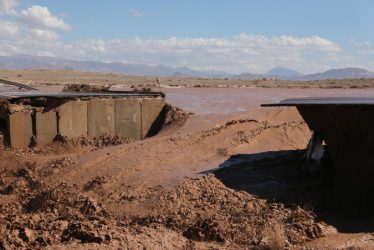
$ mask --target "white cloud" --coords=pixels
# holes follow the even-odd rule
[[[331,41],[317,36],[305,37],[282,36],[276,37],[270,37],[246,34],[241,34],[232,38],[182,38],[172,37],[165,39],[145,39],[137,38],[125,40],[119,39],[107,40],[91,39],[75,41],[66,44],[60,41],[57,34],[35,29],[29,29],[29,36],[34,36],[36,41],[24,39],[17,48],[23,53],[48,54],[79,60],[116,61],[124,61],[129,63],[162,64],[173,66],[186,66],[200,70],[226,71],[235,73],[248,72],[261,73],[272,67],[282,65],[306,72],[323,69],[330,63],[336,63],[337,54],[341,49],[337,44]]]
[[[0,0],[0,16],[3,15],[12,15],[16,14],[16,11],[14,9],[18,4],[18,0]]]
[[[55,29],[68,30],[72,28],[62,20],[53,15],[49,12],[48,8],[40,6],[33,6],[25,10],[18,11],[17,7],[18,1],[12,0],[0,0],[0,16],[4,16],[0,18],[0,55],[7,55],[23,53],[24,54],[45,55],[54,56],[55,54],[54,50],[58,49],[63,45],[60,40],[60,37]]]
[[[167,39],[145,39],[137,38],[126,40],[117,39],[111,40],[101,40],[91,39],[72,42],[65,48],[64,52],[57,50],[57,56],[68,56],[75,59],[86,59],[103,61],[125,61],[131,63],[159,64],[160,63],[172,66],[186,66],[201,70],[213,70],[235,72],[262,72],[272,67],[280,65],[291,67],[304,71],[312,70],[316,67],[321,67],[321,64],[312,64],[323,60],[330,62],[336,62],[337,53],[341,50],[337,44],[331,41],[317,36],[307,37],[295,37],[289,36],[269,37],[245,34],[241,34],[230,39],[220,38],[183,38],[171,37]]]
[[[19,32],[19,27],[16,23],[8,21],[4,21],[0,19],[0,37],[6,38],[7,37],[12,37],[18,34]]]
[[[273,47],[279,46],[282,47],[307,48],[315,48],[326,51],[339,51],[340,49],[338,45],[331,41],[320,37],[319,36],[303,37],[287,36],[283,36],[268,38],[264,36],[256,36],[244,34],[241,34],[235,38],[240,41],[247,41],[252,44],[261,45],[267,45]]]
[[[364,41],[357,40],[353,38],[352,38],[348,40],[350,41],[349,42],[353,45],[357,47],[367,47],[372,45],[372,43],[368,41],[362,40]]]
[[[40,29],[30,29],[29,31],[31,36],[35,39],[42,41],[53,42],[55,42],[59,40],[59,35],[55,32],[50,30]]]
[[[373,51],[371,47],[366,47],[367,55],[354,57],[358,52],[347,54],[341,49],[339,45],[329,39],[318,36],[308,36],[300,37],[287,35],[270,37],[243,33],[233,37],[225,38],[206,37],[188,38],[173,37],[162,39],[144,39],[140,38],[103,40],[94,38],[69,42],[63,42],[60,38],[58,31],[69,31],[72,27],[62,19],[50,13],[47,7],[39,6],[32,6],[24,10],[17,10],[17,1],[5,0],[0,0],[0,26],[0,55],[25,54],[57,56],[78,60],[93,60],[110,62],[117,61],[132,63],[143,63],[152,65],[161,64],[172,66],[187,66],[199,70],[206,70],[223,71],[237,73],[246,72],[261,73],[275,66],[286,66],[307,73],[353,64],[358,65],[370,64]],[[129,12],[138,16],[143,14],[134,9],[130,9]]]
[[[30,26],[42,27],[46,28],[59,29],[66,31],[67,31],[71,30],[71,26],[63,21],[63,20],[55,16],[50,13],[47,7],[39,6],[35,5],[25,10],[21,11],[22,20],[27,24]]]
[[[144,13],[141,12],[133,8],[130,8],[128,11],[129,14],[133,16],[138,16],[136,17],[144,16]]]

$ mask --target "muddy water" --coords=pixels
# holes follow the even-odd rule
[[[262,88],[166,88],[161,90],[166,93],[166,101],[171,104],[182,108],[183,110],[195,113],[195,114],[180,131],[180,133],[188,133],[209,128],[220,125],[227,120],[234,120],[245,117],[251,119],[262,120],[265,113],[271,111],[273,108],[261,108],[260,104],[271,103],[276,103],[284,99],[302,97],[317,97],[374,96],[374,89],[302,89]]]
[[[188,111],[200,114],[222,114],[224,115],[249,111],[252,109],[259,108],[261,104],[278,102],[284,99],[290,98],[307,97],[335,97],[356,96],[361,97],[366,96],[370,96],[374,97],[374,89],[295,89],[267,88],[168,88],[161,90],[166,93],[167,102],[180,107]]]
[[[309,97],[343,97],[347,96],[362,97],[374,97],[374,89],[323,89],[317,88],[313,89],[281,88],[219,88],[214,87],[210,88],[164,88],[160,89],[166,94],[166,102],[180,107],[187,111],[193,112],[197,114],[206,115],[214,114],[229,115],[251,111],[260,107],[261,104],[278,102],[284,99],[290,98]],[[62,90],[62,86],[40,85],[33,86],[44,92],[57,92]],[[0,92],[9,91],[15,91],[15,87],[8,87],[0,84]],[[111,87],[115,90],[124,90],[121,86]]]

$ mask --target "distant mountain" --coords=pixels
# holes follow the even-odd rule
[[[358,68],[352,68],[332,69],[325,72],[312,74],[304,75],[297,71],[290,69],[281,67],[277,67],[261,75],[257,74],[245,73],[231,77],[231,79],[254,80],[260,79],[265,77],[266,78],[275,78],[285,80],[296,80],[300,81],[313,80],[340,79],[348,79],[353,78],[351,79],[364,78],[374,78],[374,73],[364,69]]]
[[[15,55],[13,56],[0,56],[0,69],[8,69],[12,70],[23,69],[44,69],[67,70],[95,71],[102,72],[120,73],[130,75],[153,76],[157,75],[166,77],[167,76],[175,76],[210,77],[214,77],[218,72],[208,72],[198,71],[185,67],[174,68],[162,65],[151,66],[143,64],[138,64],[110,63],[106,63],[91,61],[81,61],[69,60],[57,57],[34,56],[26,55]]]
[[[332,69],[322,73],[320,73],[305,75],[296,79],[300,80],[318,80],[335,79],[339,79],[360,78],[374,78],[374,73],[364,69],[358,68],[344,68],[340,69]]]
[[[198,77],[207,78],[226,79],[256,80],[264,78],[275,78],[287,80],[299,80],[297,81],[310,80],[337,79],[354,78],[374,78],[374,73],[360,68],[354,68],[332,69],[322,73],[304,75],[294,70],[282,67],[277,67],[263,74],[244,73],[236,75],[230,74],[225,72],[201,71],[194,70],[187,67],[169,67],[161,64],[153,66],[142,64],[128,64],[116,62],[112,63],[107,63],[91,61],[78,61],[55,57],[36,56],[24,55],[14,55],[12,56],[0,56],[0,69],[7,69],[11,70],[24,69],[43,69],[66,70],[93,71],[101,72],[120,73],[129,75],[150,76],[155,76],[157,75],[165,77],[171,76],[180,77]]]
[[[247,73],[243,73],[241,74],[235,75],[231,77],[230,78],[230,79],[239,80],[256,80],[264,78],[264,76],[263,75]]]
[[[281,67],[277,67],[275,68],[274,68],[264,74],[267,77],[283,79],[290,79],[303,76],[303,74],[299,72],[288,68]]]

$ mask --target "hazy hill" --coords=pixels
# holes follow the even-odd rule
[[[263,74],[254,74],[247,72],[241,74],[235,75],[224,72],[210,72],[193,70],[187,67],[171,67],[160,64],[153,66],[142,64],[127,64],[118,62],[112,63],[107,63],[92,61],[79,61],[55,57],[33,56],[27,55],[15,55],[11,56],[0,56],[0,69],[18,70],[21,69],[47,69],[62,70],[66,69],[70,70],[89,71],[120,73],[129,75],[152,76],[159,75],[165,77],[169,76],[182,77],[198,77],[209,78],[255,80],[269,77],[287,80],[299,80],[297,81],[310,80],[337,79],[354,78],[374,78],[374,73],[364,69],[358,68],[354,68],[332,69],[322,73],[303,75],[299,72],[294,70],[282,67],[277,67]]]
[[[230,78],[230,79],[234,79],[238,80],[236,79],[245,80],[255,80],[262,79],[264,76],[263,75],[247,73],[243,73],[241,74],[235,75]]]
[[[129,75],[136,75],[153,76],[157,75],[164,76],[169,76],[178,75],[183,76],[206,77],[214,76],[216,72],[201,72],[185,67],[174,68],[162,65],[151,66],[143,64],[106,63],[91,61],[79,61],[63,59],[64,58],[21,55],[15,55],[13,56],[0,56],[0,69],[7,69],[15,70],[20,69],[63,69],[87,71],[109,72],[126,74]]]
[[[303,76],[303,74],[295,70],[294,70],[287,68],[281,67],[278,67],[274,68],[264,74],[267,77],[285,79],[290,79]]]
[[[297,79],[304,80],[317,80],[334,79],[338,79],[359,78],[374,78],[374,73],[364,69],[358,68],[344,68],[340,69],[332,69],[322,73],[320,73],[305,75]]]

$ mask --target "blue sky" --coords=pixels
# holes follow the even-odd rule
[[[60,1],[44,0],[0,0],[0,35],[0,54],[7,55],[20,53],[53,56],[60,56],[78,60],[119,61],[127,63],[163,64],[171,66],[187,66],[195,69],[220,71],[261,73],[275,66],[289,67],[307,73],[339,67],[362,67],[374,71],[374,14],[374,1],[370,0],[246,0],[227,1],[199,0],[180,1],[132,0],[127,1],[113,0],[102,1],[96,0],[85,1],[69,0]]]

